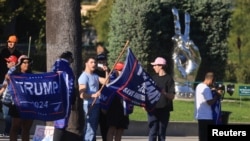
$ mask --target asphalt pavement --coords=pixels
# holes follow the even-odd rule
[[[196,136],[166,136],[166,141],[198,141],[198,137]],[[123,136],[122,139],[122,141],[148,141],[148,137],[146,136]],[[9,141],[9,139],[5,137],[0,137],[0,141]],[[97,136],[97,141],[102,141],[101,137],[99,136]],[[32,137],[31,135],[30,141],[34,141],[32,139]],[[18,141],[21,141],[21,139],[18,139]]]

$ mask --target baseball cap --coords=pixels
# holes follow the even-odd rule
[[[154,62],[151,63],[151,65],[166,65],[166,60],[162,57],[157,57]]]
[[[114,69],[118,71],[122,71],[122,70],[124,67],[124,63],[120,62],[119,62],[115,65]]]
[[[8,62],[13,62],[17,63],[17,57],[13,55],[12,55],[7,58],[4,59]]]
[[[11,42],[15,43],[19,40],[18,39],[16,35],[13,35],[9,36],[9,37],[7,41],[7,42]]]
[[[18,59],[18,61],[17,66],[21,64],[23,61],[24,60],[29,60],[31,64],[33,60],[27,56],[25,55],[21,55]]]

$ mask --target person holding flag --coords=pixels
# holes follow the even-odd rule
[[[5,97],[2,99],[1,99],[3,104],[2,106],[3,118],[5,122],[5,126],[4,133],[0,135],[3,136],[9,136],[9,134],[11,126],[11,118],[9,114],[8,116],[9,108],[9,107],[12,103],[12,98],[10,94],[6,94],[8,93],[7,85],[8,83],[6,79],[3,82],[2,86],[0,90],[0,96]],[[5,58],[7,66],[9,69],[7,73],[7,75],[9,75],[15,70],[15,66],[17,62],[17,57],[13,55],[12,55],[7,58]],[[4,99],[9,96],[10,103],[5,103],[3,99]]]
[[[20,116],[20,112],[18,110],[18,106],[20,105],[16,105],[15,103],[9,107],[9,113],[12,118],[12,123],[10,133],[10,141],[17,141],[18,137],[18,134],[21,128],[21,135],[22,141],[29,141],[30,130],[33,124],[33,119],[29,119],[23,118]],[[32,73],[32,71],[31,66],[33,62],[32,59],[25,55],[21,55],[18,59],[18,62],[15,69],[12,74],[19,75],[27,73]],[[12,87],[10,86],[9,85],[11,83],[8,83],[8,86],[7,88],[12,95],[12,96],[14,95],[14,91]],[[7,81],[10,81],[10,77],[8,74],[7,79]]]
[[[85,68],[84,70],[78,79],[79,90],[80,98],[83,99],[83,109],[85,117],[85,121],[83,135],[83,141],[95,141],[96,139],[96,133],[98,125],[100,110],[100,102],[99,98],[101,94],[101,90],[99,88],[99,82],[103,85],[107,83],[108,76],[108,67],[103,65],[103,69],[106,73],[106,78],[100,77],[96,74],[94,72],[97,66],[95,57],[88,57],[85,62]]]
[[[215,79],[214,72],[210,71],[207,71],[204,78],[203,82],[199,83],[196,87],[195,92],[195,98],[194,102],[195,106],[194,115],[195,118],[198,122],[198,129],[199,141],[207,141],[208,139],[208,132],[207,134],[208,125],[214,125],[216,124],[214,119],[213,118],[213,111],[212,107],[220,98],[223,93],[223,91],[219,89],[220,90],[216,90],[215,89],[216,93],[213,97],[213,94],[210,87],[214,84]]]
[[[69,87],[69,96],[68,94],[70,104],[68,105],[72,106],[74,102],[75,98],[74,84],[75,78],[72,68],[70,66],[73,62],[74,60],[72,52],[68,51],[64,51],[55,62],[52,67],[52,72],[60,73],[60,71],[63,71],[67,73],[69,79],[68,83]],[[70,115],[70,109],[67,109],[67,114],[65,118],[54,121],[54,130],[53,141],[64,141],[68,140],[67,132],[66,127],[67,129]]]
[[[152,78],[161,91],[160,99],[158,101],[155,106],[154,110],[150,112],[148,112],[148,116],[149,136],[149,141],[165,141],[166,131],[169,121],[170,116],[170,112],[173,111],[173,100],[175,96],[175,84],[173,78],[165,71],[165,67],[167,66],[166,60],[162,57],[157,57],[154,62],[151,63],[156,74],[152,77]]]

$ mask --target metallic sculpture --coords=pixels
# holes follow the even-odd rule
[[[179,20],[179,14],[177,9],[172,7],[172,11],[174,18],[175,32],[175,36],[171,37],[174,43],[174,52],[172,58],[174,62],[174,76],[176,93],[177,97],[182,97],[189,98],[193,97],[194,93],[194,90],[192,85],[195,80],[195,78],[201,62],[201,59],[198,47],[194,44],[192,40],[191,41],[189,36],[190,30],[190,15],[187,13],[185,13],[185,31],[183,36],[181,33],[181,28]]]

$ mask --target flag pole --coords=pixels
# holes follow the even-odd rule
[[[107,82],[109,79],[108,79],[114,69],[115,65],[117,64],[124,53],[128,46],[129,42],[129,40],[127,40],[127,41],[119,55],[116,60],[112,67],[112,68],[109,73],[107,78],[106,79],[104,83],[100,89],[101,90],[102,90],[104,86]]]
[[[128,46],[129,42],[129,40],[127,40],[126,43],[123,48],[116,60],[112,67],[112,68],[109,73],[108,76],[108,77],[106,77],[105,81],[101,88],[98,90],[102,91],[102,90],[108,81],[109,79],[109,77],[111,74],[114,69],[115,65],[117,64],[124,53]],[[91,106],[92,107],[95,103],[97,98],[95,98],[92,103]],[[87,115],[89,113],[88,111]]]

